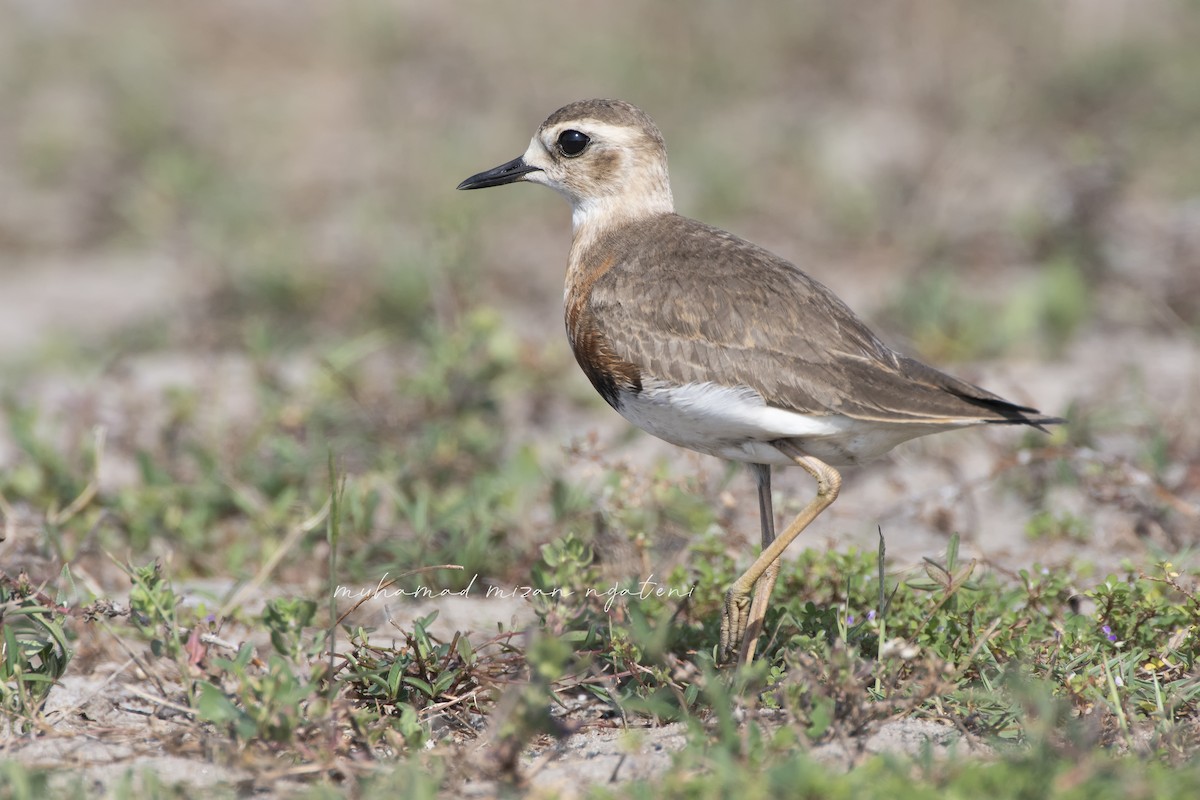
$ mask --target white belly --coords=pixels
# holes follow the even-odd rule
[[[675,386],[646,381],[640,394],[621,392],[618,410],[627,420],[648,433],[679,446],[731,460],[791,467],[795,463],[770,443],[786,438],[806,453],[833,466],[853,465],[879,457],[903,441],[947,428],[940,424],[895,423],[861,420],[837,414],[805,414],[768,406],[759,394],[749,387],[731,388],[709,383]]]

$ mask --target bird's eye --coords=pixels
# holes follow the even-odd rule
[[[582,153],[590,141],[589,137],[581,132],[576,130],[566,130],[561,133],[557,140],[557,145],[559,150],[564,156],[571,157],[575,157]]]

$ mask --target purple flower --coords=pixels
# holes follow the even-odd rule
[[[1112,631],[1111,626],[1107,625],[1102,626],[1102,630],[1105,634],[1107,639],[1111,642],[1117,642],[1117,637]]]
[[[876,616],[876,612],[873,608],[867,612],[867,621],[874,621]]]
[[[853,625],[855,622],[855,616],[851,614],[847,616],[847,625]]]

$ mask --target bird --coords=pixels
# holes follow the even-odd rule
[[[762,551],[725,593],[716,658],[719,663],[751,663],[786,547],[838,497],[842,479],[838,468],[862,464],[917,436],[984,424],[1027,425],[1039,430],[1065,421],[1018,404],[891,349],[831,290],[789,261],[728,232],[675,213],[664,136],[649,115],[629,102],[594,98],[566,104],[541,122],[522,156],[463,180],[457,189],[472,190],[522,182],[546,185],[565,197],[572,209],[572,238],[565,278],[564,315],[567,337],[579,366],[603,399],[633,425],[674,445],[748,465],[757,483]],[[799,466],[816,480],[816,495],[777,537],[771,493],[772,468]]]

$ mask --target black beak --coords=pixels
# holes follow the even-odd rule
[[[541,168],[528,165],[521,156],[511,161],[489,170],[473,175],[460,183],[456,189],[463,190],[485,188],[507,184],[522,180],[525,175]]]

